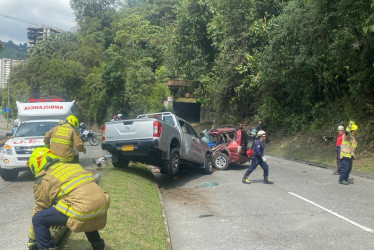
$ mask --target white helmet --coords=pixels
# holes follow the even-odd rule
[[[342,125],[338,126],[338,131],[344,131],[344,126],[340,126]]]
[[[257,134],[258,137],[261,137],[266,135],[266,132],[264,130],[260,130]]]
[[[19,126],[19,119],[15,119],[14,121],[14,125],[17,126]]]

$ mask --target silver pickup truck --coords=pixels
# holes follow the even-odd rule
[[[205,174],[212,174],[213,167],[210,148],[206,142],[196,132],[188,122],[169,112],[156,113],[139,115],[136,119],[128,120],[122,120],[107,122],[103,128],[103,134],[102,149],[106,150],[112,154],[112,162],[115,167],[126,167],[130,161],[134,161],[156,166],[159,166],[161,173],[171,175],[175,175],[178,171],[181,165],[188,166],[196,166],[204,169]]]

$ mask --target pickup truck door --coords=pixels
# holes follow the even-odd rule
[[[192,143],[192,137],[188,132],[188,130],[185,122],[181,120],[178,120],[179,125],[181,133],[181,146],[180,150],[181,158],[184,159],[189,160],[193,160]]]
[[[198,135],[191,125],[186,123],[186,124],[188,131],[188,132],[192,138],[192,144],[191,146],[193,158],[194,161],[199,163],[203,163],[205,158],[204,143],[199,139]]]

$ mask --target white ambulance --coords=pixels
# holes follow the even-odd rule
[[[63,99],[29,99],[29,102],[25,103],[17,102],[19,126],[12,138],[6,141],[0,152],[0,176],[6,181],[10,181],[16,179],[20,171],[28,170],[27,163],[28,159],[34,148],[40,147],[44,147],[44,134],[55,126],[61,121],[65,120],[67,116],[75,113],[75,101],[69,102],[64,102]]]

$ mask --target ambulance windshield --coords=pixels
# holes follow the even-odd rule
[[[37,122],[21,123],[19,127],[14,135],[14,137],[18,137],[37,136],[44,136],[44,134],[57,125],[58,125],[58,122],[48,122],[42,121],[44,122]]]

